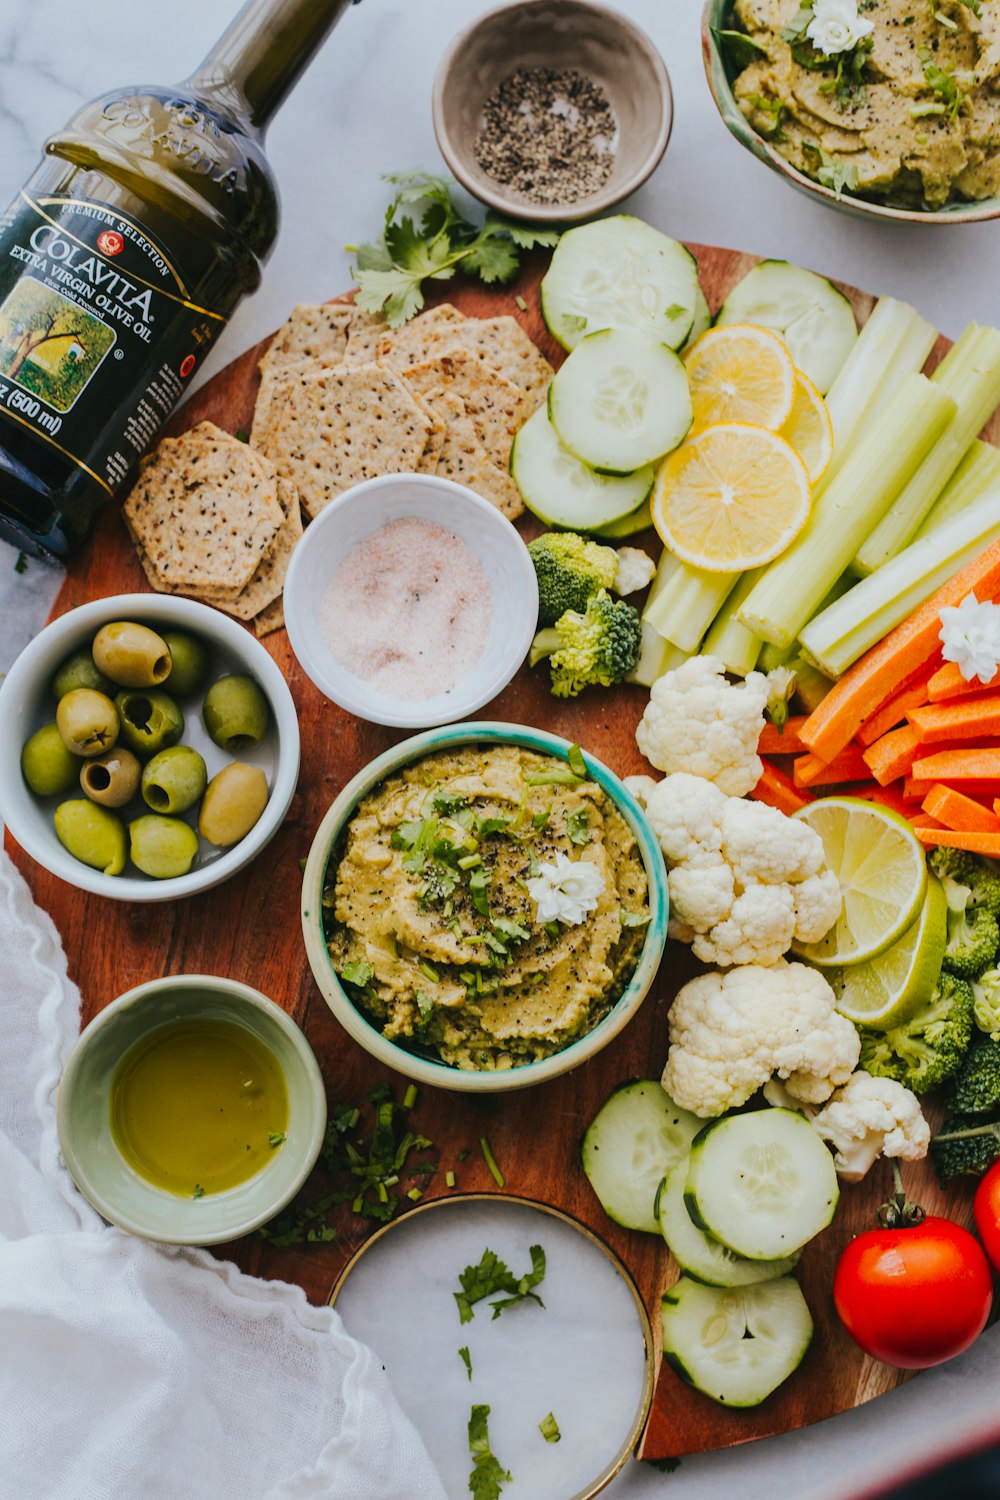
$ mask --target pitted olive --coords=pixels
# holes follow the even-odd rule
[[[157,686],[169,676],[171,669],[170,651],[162,636],[145,625],[129,621],[120,621],[107,624],[98,631],[93,643],[92,652],[94,661],[99,670],[120,686],[136,688]]]
[[[172,664],[166,684],[170,693],[177,698],[186,698],[202,690],[208,677],[210,664],[208,649],[200,639],[185,632],[165,632],[163,638],[169,650]]]
[[[134,795],[139,785],[141,766],[135,755],[123,747],[119,746],[103,755],[86,762],[80,771],[79,780],[84,793],[93,801],[102,805],[116,808],[125,805]]]
[[[207,771],[204,758],[190,746],[177,745],[159,752],[147,764],[142,772],[141,785],[143,799],[154,812],[165,814],[183,813],[199,801],[206,789]]]
[[[116,695],[115,703],[121,723],[121,739],[135,753],[144,759],[179,740],[183,729],[183,718],[176,702],[160,689],[135,689],[120,692]]]
[[[114,703],[104,694],[92,689],[81,688],[72,690],[59,700],[56,713],[57,727],[66,747],[75,755],[87,758],[101,755],[115,744],[119,731],[119,716]]]
[[[143,873],[158,879],[174,878],[188,874],[198,850],[198,837],[193,828],[179,818],[148,814],[131,821],[129,825],[130,854],[132,861]]]
[[[265,737],[270,719],[270,711],[267,698],[257,683],[250,677],[238,674],[229,674],[218,679],[208,690],[203,707],[203,717],[206,728],[213,742],[232,755],[253,748]]]

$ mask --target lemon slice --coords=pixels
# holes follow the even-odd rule
[[[929,876],[926,896],[918,919],[885,952],[869,960],[843,967],[827,968],[826,976],[837,996],[837,1010],[853,1022],[887,1029],[905,1022],[928,1001],[941,969],[947,934],[947,904],[941,882]]]
[[[693,431],[723,422],[744,422],[779,431],[792,413],[796,386],[796,369],[785,343],[771,330],[746,324],[711,328],[692,347],[684,361],[690,387],[693,411]]]
[[[823,841],[827,866],[839,877],[843,899],[842,912],[832,930],[816,944],[793,943],[794,952],[818,966],[851,965],[877,957],[897,941],[916,919],[925,898],[928,877],[923,851],[906,819],[879,805],[848,797],[830,797],[817,800],[795,813],[817,832]]]
[[[812,493],[805,464],[788,442],[764,428],[740,423],[728,423],[709,427],[668,455],[658,470],[651,501],[652,520],[664,544],[686,563],[712,571],[742,571],[763,565],[781,554],[808,521]]]
[[[800,371],[796,370],[794,399],[790,415],[782,427],[780,434],[799,454],[806,466],[811,484],[815,486],[825,473],[832,459],[834,447],[833,427],[826,404],[813,382]]]

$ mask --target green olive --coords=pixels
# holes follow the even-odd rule
[[[65,802],[57,807],[54,814],[55,831],[61,843],[79,861],[108,875],[120,875],[125,867],[127,846],[124,826],[114,814],[88,800],[79,799]]]
[[[86,758],[98,756],[113,747],[119,734],[119,716],[114,703],[104,694],[92,689],[81,688],[72,690],[59,700],[56,713],[57,727],[66,747],[75,755]]]
[[[122,747],[117,747],[101,756],[87,761],[80,771],[79,780],[84,793],[94,802],[110,807],[121,807],[130,800],[138,789],[141,771],[140,763],[133,753]]]
[[[266,775],[260,768],[233,761],[216,774],[209,783],[200,808],[198,824],[199,833],[210,843],[224,847],[237,843],[251,830],[260,818],[268,799]]]
[[[193,828],[179,818],[148,814],[131,821],[129,825],[130,853],[132,861],[143,873],[158,879],[167,879],[182,876],[189,872],[198,850],[198,837]]]
[[[249,676],[230,674],[218,679],[208,690],[203,707],[203,717],[206,728],[213,742],[231,754],[256,747],[267,732],[270,719],[270,712],[267,698],[257,683]]]
[[[39,729],[25,742],[21,754],[21,767],[24,778],[32,792],[39,796],[59,795],[67,791],[75,782],[79,768],[79,760],[66,746],[55,722],[50,722]]]
[[[96,667],[90,650],[85,648],[74,653],[64,661],[55,674],[51,686],[52,695],[58,700],[74,689],[89,688],[101,692],[110,697],[114,692],[114,684]]]
[[[171,670],[171,655],[166,643],[160,634],[137,622],[120,621],[107,624],[98,631],[92,646],[93,659],[98,669],[120,686],[133,688],[154,687],[166,680]]]
[[[180,738],[184,725],[182,714],[173,699],[159,689],[136,690],[118,692],[114,703],[121,721],[121,737],[125,744],[139,756],[145,758],[174,743]]]
[[[190,746],[177,745],[158,752],[142,771],[141,788],[143,799],[154,812],[168,814],[183,813],[199,801],[206,789],[207,773],[205,762],[201,755]]]
[[[167,681],[171,693],[178,698],[186,698],[202,690],[208,677],[210,664],[208,651],[204,643],[198,638],[185,632],[165,632],[163,638],[169,650],[172,665]]]

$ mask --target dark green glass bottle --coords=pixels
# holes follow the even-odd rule
[[[194,74],[175,88],[144,87],[116,90],[85,106],[46,144],[40,165],[0,221],[0,535],[32,553],[69,554],[84,540],[101,505],[122,489],[241,298],[256,288],[278,228],[278,199],[262,145],[267,122],[351,0],[250,0]]]

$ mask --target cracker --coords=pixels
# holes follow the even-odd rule
[[[253,622],[253,627],[257,637],[261,638],[274,631],[284,627],[285,623],[283,604],[283,597],[278,597],[256,616]]]
[[[452,392],[438,390],[429,397],[435,409],[447,419],[447,430],[435,473],[465,485],[495,506],[507,519],[514,520],[524,511],[523,499],[508,471],[493,463],[480,440],[473,420],[467,413],[461,400]]]
[[[236,597],[205,590],[199,596],[207,602],[216,605],[242,620],[251,620],[282,594],[285,577],[292,553],[303,532],[301,513],[296,488],[287,479],[279,478],[277,482],[277,495],[285,516],[285,521],[274,540],[270,550],[261,561],[250,581]]]
[[[288,372],[277,386],[261,423],[255,423],[254,443],[275,465],[279,474],[296,485],[306,515],[313,519],[333,497],[362,480],[387,473],[412,472],[421,458],[434,424],[398,376],[388,367],[371,364],[338,366],[324,372]]]
[[[295,307],[283,326],[279,329],[259,365],[261,373],[303,363],[313,363],[326,367],[342,362],[347,345],[349,328],[356,315],[353,305],[343,303],[328,303],[320,305],[299,304]]]
[[[469,319],[451,304],[444,303],[423,312],[395,330],[384,327],[377,346],[377,356],[400,368],[405,368],[421,362],[429,356],[431,343],[438,339],[447,341],[451,333],[461,328]],[[450,352],[450,346],[446,344],[433,352]]]
[[[459,397],[467,414],[472,418],[479,438],[490,460],[502,466],[508,463],[512,439],[516,433],[523,394],[515,384],[488,367],[481,359],[464,351],[429,358],[409,368],[402,377],[410,389],[420,396],[440,387]]]
[[[427,358],[464,351],[472,354],[518,386],[524,394],[520,418],[525,421],[542,403],[554,374],[553,368],[515,318],[511,316],[477,319],[446,320],[433,325],[424,321],[423,336],[414,337],[420,324],[433,314],[424,314],[398,330],[386,334],[379,343],[378,356],[403,371]]]
[[[177,438],[163,439],[142,465],[136,482],[122,509],[127,525],[146,556],[149,566],[165,584],[193,592],[205,589],[239,590],[248,582],[286,519],[277,497],[275,469],[263,456],[209,422],[203,422]]]
[[[367,364],[375,361],[378,343],[385,334],[387,326],[384,317],[372,314],[353,308],[354,316],[349,327],[347,345],[343,358],[346,364]]]

